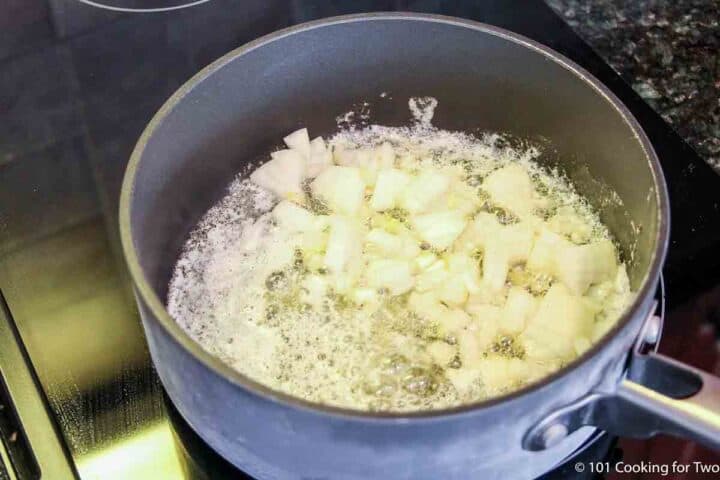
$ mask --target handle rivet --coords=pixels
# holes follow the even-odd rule
[[[549,448],[557,444],[569,434],[568,429],[566,425],[562,423],[554,423],[546,428],[543,432],[541,437],[545,448]]]
[[[649,318],[645,331],[643,340],[645,344],[650,345],[654,345],[658,342],[661,330],[661,326],[660,318],[654,315]]]

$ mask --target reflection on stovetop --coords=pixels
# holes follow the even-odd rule
[[[1,34],[18,41],[0,45],[0,285],[68,453],[80,477],[108,479],[242,478],[238,472],[215,454],[194,434],[167,402],[151,364],[119,247],[116,211],[119,188],[126,161],[145,124],[165,99],[196,71],[228,51],[256,37],[288,25],[330,15],[375,10],[414,10],[466,17],[499,25],[535,38],[577,60],[610,86],[638,117],[653,142],[667,175],[673,209],[673,238],[666,273],[669,300],[677,305],[719,280],[720,216],[716,194],[720,181],[705,164],[542,2],[523,0],[447,1],[431,0],[335,0],[331,1],[279,0],[215,0],[191,9],[153,15],[130,15],[97,11],[74,0],[25,0],[22,9],[26,22],[14,38],[7,28]],[[670,321],[666,342],[674,336],[692,339]],[[710,370],[715,365],[706,358],[694,364]],[[676,317],[678,326],[688,325],[685,315]],[[0,6],[0,29],[4,27],[4,7]]]

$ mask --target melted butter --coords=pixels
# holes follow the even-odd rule
[[[407,294],[393,297],[380,290],[380,305],[369,306],[355,303],[348,295],[329,289],[320,302],[307,302],[305,282],[311,274],[332,281],[324,270],[308,268],[297,239],[265,219],[251,223],[261,212],[233,217],[226,211],[239,205],[228,198],[211,210],[196,230],[205,233],[191,236],[171,282],[168,308],[173,316],[202,346],[244,374],[272,388],[315,402],[365,410],[421,410],[443,408],[488,398],[522,386],[562,364],[535,366],[540,373],[513,381],[500,388],[489,388],[480,377],[468,380],[468,389],[457,389],[457,376],[468,373],[458,353],[441,362],[430,353],[432,343],[439,350],[450,348],[457,353],[457,337],[443,335],[439,325],[412,312],[407,305]],[[428,165],[461,165],[466,184],[476,189],[488,172],[507,160],[508,152],[494,152],[484,143],[466,142],[464,151],[439,149],[429,156],[425,150],[427,144],[442,145],[450,133],[440,132],[419,144],[402,129],[376,131],[375,137],[349,137],[358,142],[390,138],[421,160],[405,169],[419,171]],[[560,176],[537,168],[530,159],[514,153],[532,171],[535,188],[545,199],[546,209],[537,214],[546,219],[561,205],[570,207],[592,227],[592,239],[609,235],[591,210]],[[499,335],[482,351],[483,358],[509,358],[524,362],[526,352],[516,336]],[[524,287],[534,295],[544,295],[553,279],[527,270],[521,265],[510,270],[507,283]],[[621,313],[629,292],[626,287],[603,295],[609,309],[599,314],[598,337]],[[370,226],[408,228],[408,212],[398,207],[367,219]],[[495,214],[502,225],[518,221],[511,213],[487,203],[480,209]],[[249,229],[263,222],[258,247],[243,251]],[[316,214],[328,214],[327,205],[313,198],[308,207]],[[476,252],[475,260],[482,263],[482,252]],[[477,195],[487,197],[480,189]],[[243,191],[240,187],[231,196]]]

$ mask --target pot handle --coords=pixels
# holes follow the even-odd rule
[[[630,377],[621,381],[615,394],[616,409],[622,411],[622,415],[608,418],[601,427],[611,431],[630,436],[646,437],[661,433],[665,433],[683,437],[697,441],[720,451],[720,378],[655,352],[651,352],[640,357],[633,358],[635,366],[631,368]],[[635,424],[623,426],[619,422]]]
[[[551,447],[581,426],[595,426],[617,435],[638,438],[647,438],[659,433],[663,433],[692,439],[720,451],[720,378],[655,352],[652,348],[657,341],[661,320],[653,316],[648,319],[631,355],[629,368],[625,376],[611,392],[595,391],[575,402],[557,410],[545,418],[528,431],[523,440],[523,447],[529,450],[541,450]]]

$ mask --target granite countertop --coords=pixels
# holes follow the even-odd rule
[[[702,157],[720,173],[720,0],[546,0],[548,4],[624,78]]]

